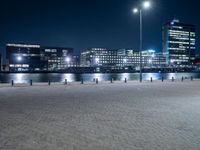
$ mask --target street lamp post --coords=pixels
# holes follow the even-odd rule
[[[143,47],[142,48],[143,42],[143,36],[142,32],[143,34],[142,26],[143,28],[142,21],[142,9],[140,9],[140,82],[142,82],[142,66],[143,68],[142,63],[142,49]]]
[[[142,56],[143,42],[143,24],[141,23],[143,23],[142,19],[143,21],[143,16],[142,16],[143,14],[142,15],[143,10],[144,9],[148,9],[150,7],[151,3],[148,1],[144,1],[142,5],[138,10],[138,8],[134,8],[133,11],[134,13],[138,13],[139,11],[140,19],[140,49],[139,53],[140,59],[140,81],[141,83],[143,79],[142,78],[142,66],[143,68],[142,63]]]

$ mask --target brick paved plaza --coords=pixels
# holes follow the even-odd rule
[[[6,87],[0,87],[0,150],[198,150],[200,147],[200,81],[194,82],[168,82],[140,83],[134,82],[125,84],[120,83],[108,84],[108,83],[96,85],[81,85],[77,84],[73,85],[34,86]]]

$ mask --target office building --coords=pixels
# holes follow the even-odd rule
[[[124,56],[125,56],[122,51],[114,50],[115,49],[99,48],[88,48],[90,49],[86,49],[81,52],[81,66],[88,67],[121,67],[126,66],[127,61],[126,61]]]
[[[40,45],[22,44],[7,44],[6,47],[6,58],[8,62],[9,66],[9,71],[13,72],[28,71],[63,71],[68,68],[71,67],[76,67],[79,65],[78,60],[78,56],[73,55],[73,49],[71,48],[50,47],[41,47]]]
[[[41,50],[41,60],[46,62],[47,64],[47,70],[50,71],[56,71],[63,70],[69,67],[76,67],[76,65],[73,58],[73,50],[72,48],[68,48],[52,47],[42,47]]]
[[[9,70],[12,71],[37,71],[46,70],[44,69],[48,66],[47,65],[45,61],[41,61],[40,49],[40,45],[24,44],[7,44],[6,47],[6,59],[8,60],[9,66]]]
[[[174,20],[163,25],[163,53],[165,53],[167,58],[167,62],[166,62],[168,65],[184,67],[192,65],[194,60],[195,60],[196,54],[196,39],[195,26],[193,25],[182,23],[178,20]]]
[[[154,50],[144,50],[146,51],[142,51],[142,62],[144,67],[154,67],[158,68],[165,67],[166,65],[166,59],[165,55],[161,52],[157,52]]]
[[[98,67],[96,66],[103,67],[114,67],[112,66],[118,67],[123,66],[124,62],[123,58],[125,57],[118,55],[118,51],[116,50],[109,49],[103,48],[89,48],[91,49],[86,49],[81,52],[81,66],[88,67]]]
[[[140,65],[140,55],[139,51],[137,51],[130,49],[118,49],[112,50],[104,48],[89,48],[91,49],[86,49],[81,52],[81,66],[86,67],[113,67],[117,68],[128,67],[133,67],[138,68]],[[156,52],[152,50],[148,50],[146,51],[142,51],[142,63],[144,67],[149,66],[162,66],[166,64],[166,59],[162,53],[156,53]]]

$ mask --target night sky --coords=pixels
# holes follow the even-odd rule
[[[129,48],[138,49],[139,45],[139,15],[133,15],[132,8],[137,5],[138,1],[136,0],[47,0],[0,0],[0,52],[3,53],[6,43],[23,43],[40,44],[44,46],[53,46],[70,47],[75,48],[77,54],[81,49],[91,47],[125,48]],[[200,11],[199,7],[200,3],[198,0],[153,0],[153,4],[152,8],[144,12],[144,49],[154,49],[161,52],[162,44],[162,34],[161,32],[162,24],[174,18],[175,17],[186,23],[190,23],[197,26],[197,35],[200,35],[200,22],[199,17]]]

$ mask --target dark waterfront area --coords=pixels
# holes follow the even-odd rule
[[[102,73],[84,74],[79,74],[59,73],[0,73],[0,83],[10,83],[12,79],[16,83],[29,83],[31,79],[34,82],[48,82],[49,80],[53,82],[64,82],[66,78],[69,82],[74,82],[81,81],[82,79],[86,82],[92,82],[94,78],[95,80],[97,77],[99,81],[108,81],[112,78],[113,80],[122,81],[126,78],[128,80],[139,80],[139,73]],[[191,76],[195,78],[200,78],[200,73],[143,73],[143,80],[150,80],[151,76],[153,79],[154,80],[161,80],[163,76],[164,80],[168,79],[172,79],[173,76],[176,79],[181,79],[182,77],[186,78],[190,78]]]

